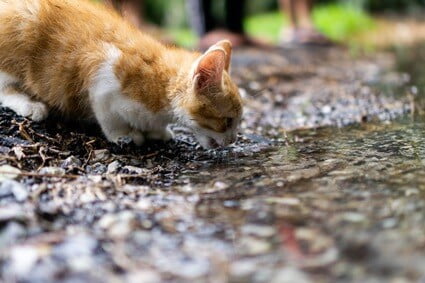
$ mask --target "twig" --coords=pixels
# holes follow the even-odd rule
[[[93,143],[97,140],[94,139],[85,143],[86,147],[86,151],[88,146],[89,150],[89,153],[87,158],[84,163],[82,167],[85,168],[83,167],[87,166],[90,161],[90,160],[92,157],[93,152],[93,148],[92,143]]]
[[[16,124],[17,124],[19,128],[19,132],[22,137],[23,137],[28,141],[32,143],[34,143],[34,141],[33,140],[25,129],[24,124],[26,122],[16,122]]]
[[[43,151],[46,149],[44,147],[40,147],[39,151],[38,151],[40,158],[41,156],[42,162],[38,168],[38,170],[42,168],[42,166],[43,168],[45,164],[47,159]]]
[[[1,171],[0,169],[0,174],[5,175],[15,175],[27,177],[36,177],[43,178],[41,177],[52,178],[61,178],[76,179],[82,176],[77,175],[65,174],[45,174],[26,172],[17,172]]]

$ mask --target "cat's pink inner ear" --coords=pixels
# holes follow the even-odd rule
[[[228,40],[221,40],[223,41],[219,41],[216,45],[224,50],[226,54],[225,62],[225,69],[228,73],[229,72],[231,60],[232,50],[232,45],[230,41]]]
[[[222,82],[223,72],[225,68],[225,53],[221,50],[214,50],[206,53],[200,60],[197,67],[194,75],[197,79],[196,80],[196,86],[199,90],[210,89],[214,87],[220,87]]]

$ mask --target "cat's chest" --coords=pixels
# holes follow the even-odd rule
[[[129,98],[128,98],[121,94],[116,94],[110,106],[113,113],[117,113],[123,119],[134,128],[144,131],[150,131],[165,127],[170,121],[170,115],[166,109],[158,112],[153,112],[146,107],[142,104]]]
[[[123,84],[115,74],[114,67],[122,52],[112,45],[105,45],[105,52],[107,55],[104,61],[100,66],[92,81],[89,91],[91,105],[96,117],[102,117],[103,120],[113,124],[120,125],[122,120],[133,128],[144,131],[148,131],[162,128],[169,123],[171,110],[164,108],[158,111],[154,111],[145,104],[122,93]],[[147,97],[156,95],[154,92],[144,91],[143,86],[138,89],[132,89],[136,93],[142,93]]]

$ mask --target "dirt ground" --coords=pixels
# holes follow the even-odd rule
[[[415,181],[423,180],[423,164],[412,157],[425,155],[423,136],[416,136],[415,145],[404,140],[413,131],[387,122],[410,112],[415,91],[410,85],[409,75],[393,72],[394,59],[389,53],[354,58],[343,48],[299,48],[262,51],[249,49],[235,52],[233,74],[247,103],[238,143],[223,150],[202,150],[185,129],[175,127],[177,139],[167,143],[150,143],[140,148],[130,144],[119,146],[107,143],[96,126],[62,122],[56,116],[43,123],[35,123],[15,115],[7,109],[0,109],[0,279],[5,282],[239,282],[414,282],[425,278],[425,242],[424,187],[398,178],[416,172]]]

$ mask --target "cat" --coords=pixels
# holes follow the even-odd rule
[[[130,138],[136,145],[142,145],[146,139],[171,140],[174,134],[168,129],[171,122],[190,128],[203,148],[223,147],[235,143],[243,109],[242,100],[237,87],[229,75],[232,49],[231,42],[224,40],[219,42],[202,54],[164,45],[136,28],[105,6],[86,0],[0,0],[0,104],[35,121],[42,121],[48,116],[48,112],[53,110],[70,119],[88,119],[97,122],[108,140],[117,144],[122,138]]]

